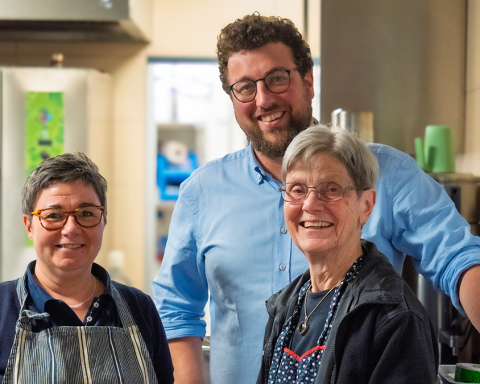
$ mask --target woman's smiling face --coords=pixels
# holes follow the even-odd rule
[[[284,212],[287,228],[294,242],[309,260],[323,255],[347,252],[351,249],[358,249],[360,242],[362,220],[367,221],[375,202],[375,193],[374,189],[366,191],[359,197],[355,191],[346,191],[343,199],[332,202],[327,202],[319,199],[314,189],[308,189],[309,193],[304,201],[297,203],[284,202]],[[287,175],[285,182],[290,183],[296,182],[301,183],[309,187],[313,187],[322,182],[334,182],[342,186],[355,186],[345,166],[333,156],[327,153],[323,153],[316,156],[313,164],[296,163]]]
[[[33,241],[37,257],[37,268],[45,268],[56,274],[82,271],[91,269],[92,264],[100,251],[105,224],[104,217],[97,226],[89,228],[81,227],[75,220],[73,216],[69,216],[66,223],[62,228],[55,230],[47,230],[41,224],[38,217],[24,216],[24,222],[29,238]],[[62,209],[66,211],[72,211],[81,206],[90,205],[100,205],[100,200],[93,187],[85,185],[82,181],[68,184],[56,183],[41,192],[35,205],[35,210],[53,207]]]

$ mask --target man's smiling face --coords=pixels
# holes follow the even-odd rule
[[[296,69],[291,49],[282,43],[269,43],[257,49],[240,51],[230,57],[228,63],[228,75],[229,85],[244,79],[256,80],[265,77],[275,69],[283,69],[290,70],[290,86],[286,91],[278,94],[270,92],[262,81],[257,82],[257,93],[255,99],[246,103],[241,103],[230,93],[237,121],[256,151],[268,158],[273,159],[283,156],[292,139],[300,132],[312,124],[312,107],[311,102],[314,96],[313,85],[313,74],[310,70],[303,79]]]

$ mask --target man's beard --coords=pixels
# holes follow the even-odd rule
[[[279,139],[277,142],[271,142],[265,139],[263,131],[257,126],[257,129],[251,130],[246,134],[248,140],[251,141],[253,148],[264,156],[272,160],[281,157],[283,157],[287,148],[293,139],[301,132],[310,126],[312,118],[312,107],[309,102],[309,107],[300,114],[292,115],[289,127],[283,127],[273,132]]]

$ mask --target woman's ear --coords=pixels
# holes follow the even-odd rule
[[[363,208],[361,214],[361,221],[368,221],[369,217],[371,214],[376,202],[376,189],[375,191],[374,187],[363,192],[362,196],[363,204]]]
[[[31,222],[32,216],[28,215],[23,215],[23,219],[27,234],[30,240],[33,240],[33,234]]]

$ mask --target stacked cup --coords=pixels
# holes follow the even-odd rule
[[[425,134],[425,142],[423,147],[421,138],[415,138],[415,147],[417,163],[425,172],[434,173],[440,173],[442,172],[455,173],[455,161],[454,157],[451,133],[451,129],[442,125],[430,125],[426,127]]]

